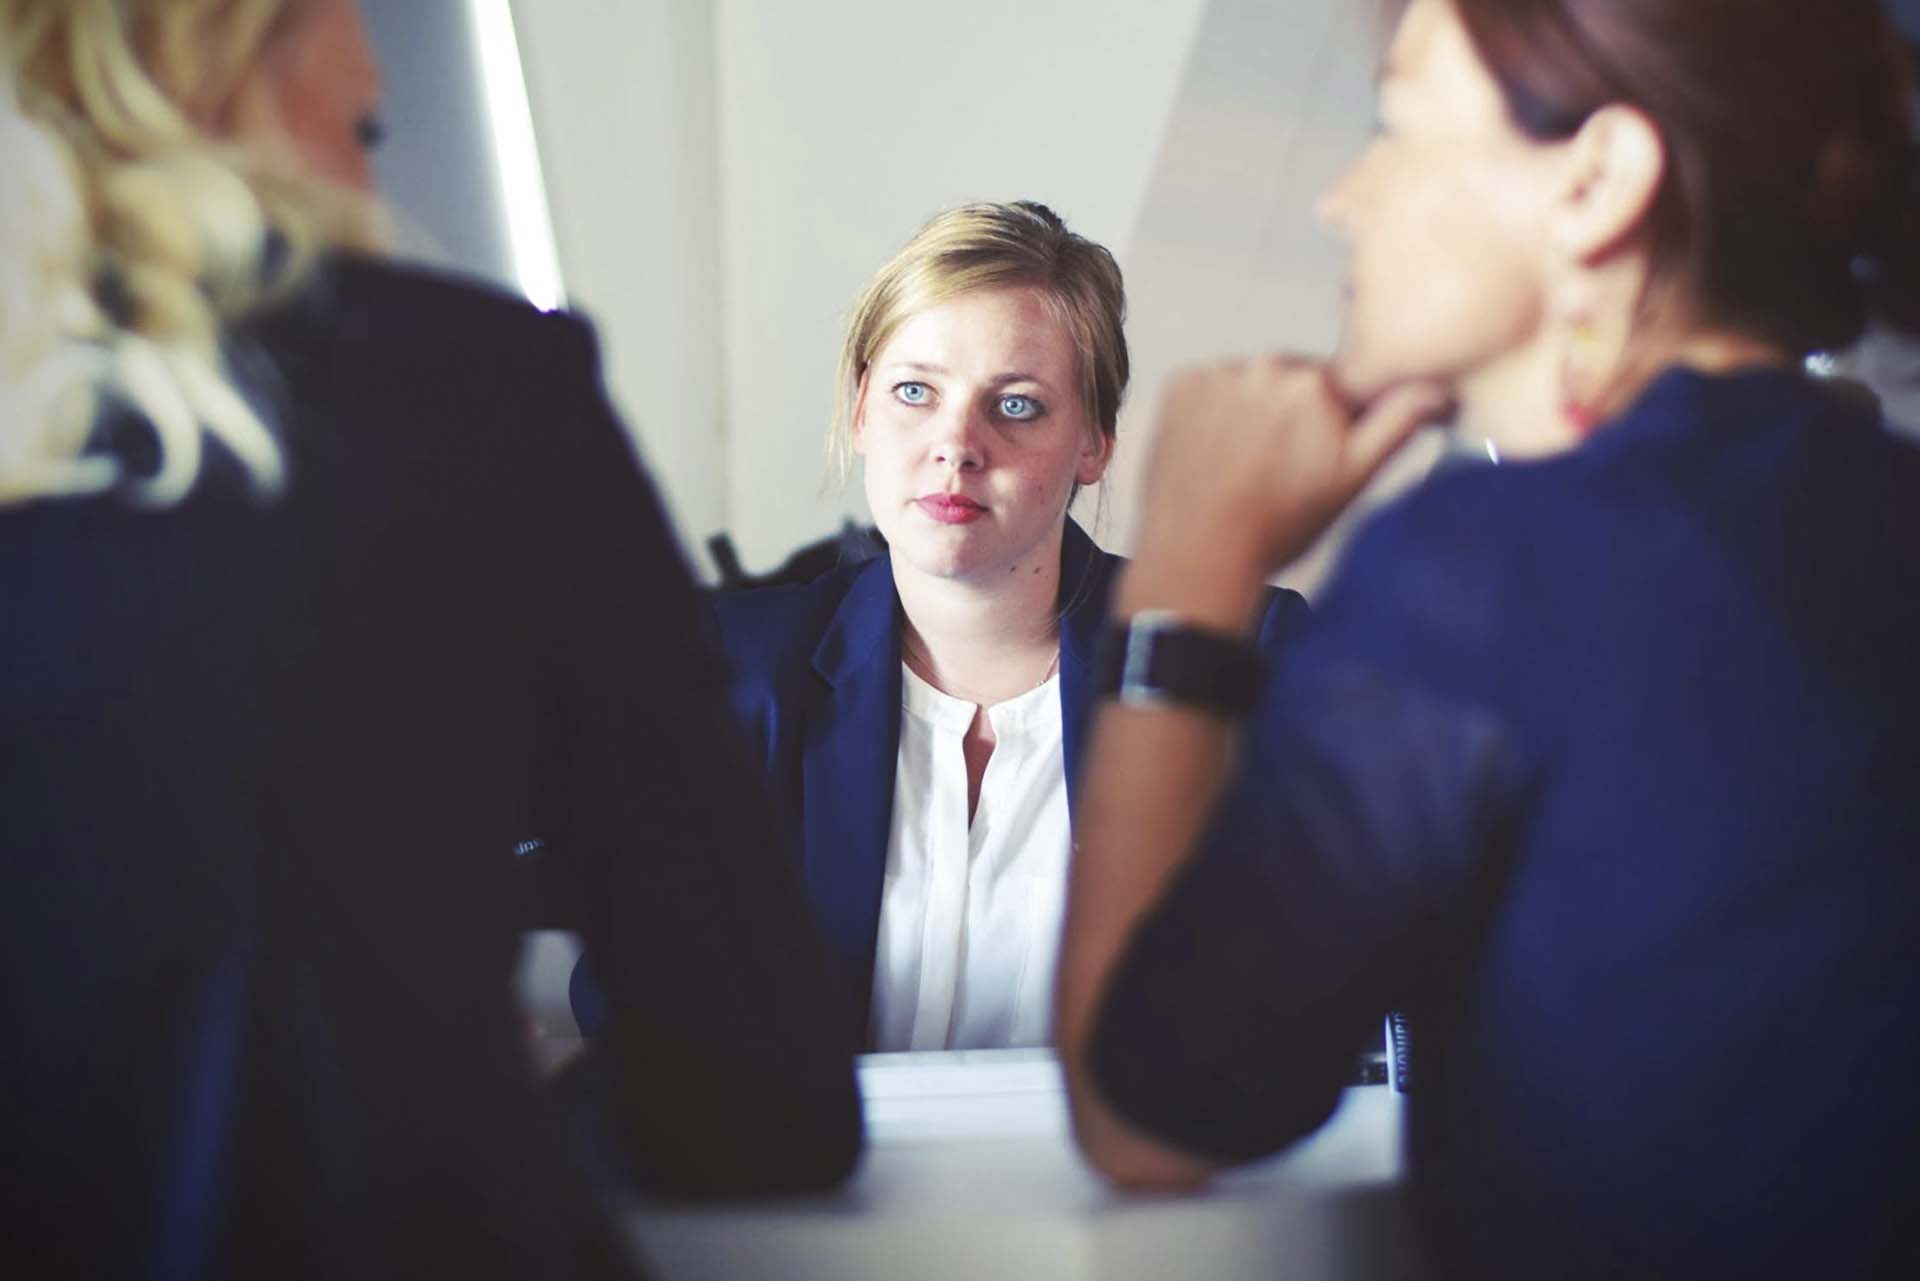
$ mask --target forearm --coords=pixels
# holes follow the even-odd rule
[[[678,1191],[795,1191],[829,1184],[848,1174],[861,1146],[861,1123],[844,1008],[819,939],[807,916],[803,889],[769,806],[718,707],[687,709],[669,761],[662,752],[648,772],[654,794],[647,808],[663,838],[648,857],[612,857],[603,884],[609,903],[629,905],[617,919],[609,912],[595,954],[617,970],[609,1029],[629,1133],[637,1144],[652,1146]]]
[[[1323,366],[1284,356],[1190,371],[1172,379],[1163,399],[1136,560],[1121,584],[1114,607],[1118,618],[1161,609],[1188,625],[1247,635],[1266,575],[1306,551],[1393,451],[1446,404],[1440,388],[1410,387],[1385,394],[1356,418]],[[1106,705],[1096,713],[1075,822],[1076,846],[1059,980],[1056,1028],[1079,1140],[1090,1160],[1120,1183],[1160,1185],[1190,1183],[1205,1175],[1205,1164],[1134,1131],[1106,1108],[1089,1073],[1090,1044],[1109,982],[1139,923],[1154,908],[1190,855],[1225,784],[1238,737],[1236,727],[1208,712],[1177,705],[1135,708]]]
[[[1136,709],[1109,700],[1096,710],[1076,821],[1076,844],[1060,966],[1056,1028],[1078,1139],[1089,1160],[1110,1177],[1128,1186],[1188,1185],[1206,1176],[1209,1164],[1157,1143],[1130,1127],[1108,1108],[1089,1072],[1091,1040],[1107,984],[1140,920],[1153,908],[1194,849],[1229,774],[1239,728],[1220,716],[1175,704]],[[1205,565],[1184,565],[1177,554],[1160,555],[1149,548],[1127,573],[1114,600],[1117,619],[1149,609],[1169,609],[1188,622],[1226,632],[1247,633],[1262,580],[1251,564],[1234,569],[1217,560]]]

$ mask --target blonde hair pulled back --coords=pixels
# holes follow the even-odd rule
[[[121,489],[135,502],[164,507],[185,497],[199,473],[208,436],[230,451],[262,495],[282,485],[282,455],[273,433],[232,377],[221,346],[227,326],[299,282],[321,250],[333,245],[373,248],[379,233],[369,203],[303,176],[294,162],[220,142],[208,131],[258,88],[254,73],[273,36],[303,0],[0,0],[0,295],[0,504]],[[157,470],[134,478],[109,454],[87,450],[106,403],[116,401],[150,423],[159,450]]]

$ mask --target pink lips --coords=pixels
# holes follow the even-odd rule
[[[931,519],[942,524],[965,524],[977,519],[987,512],[984,506],[962,495],[947,493],[936,493],[923,496],[916,500],[916,506]]]

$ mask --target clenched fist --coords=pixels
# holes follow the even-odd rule
[[[1446,412],[1450,399],[1439,385],[1422,383],[1399,386],[1358,411],[1346,402],[1325,364],[1277,354],[1195,368],[1176,375],[1163,396],[1146,481],[1139,553],[1144,557],[1184,545],[1263,578],[1302,554],[1361,490],[1380,465],[1421,426]]]

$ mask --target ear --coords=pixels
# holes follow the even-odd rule
[[[1635,237],[1650,215],[1667,172],[1667,148],[1659,129],[1645,112],[1624,104],[1612,104],[1595,112],[1568,143],[1566,180],[1554,207],[1551,229],[1555,246],[1575,262],[1592,267]]]
[[[1096,429],[1094,437],[1083,441],[1076,469],[1075,478],[1077,483],[1083,486],[1095,484],[1101,479],[1111,459],[1116,437]]]

